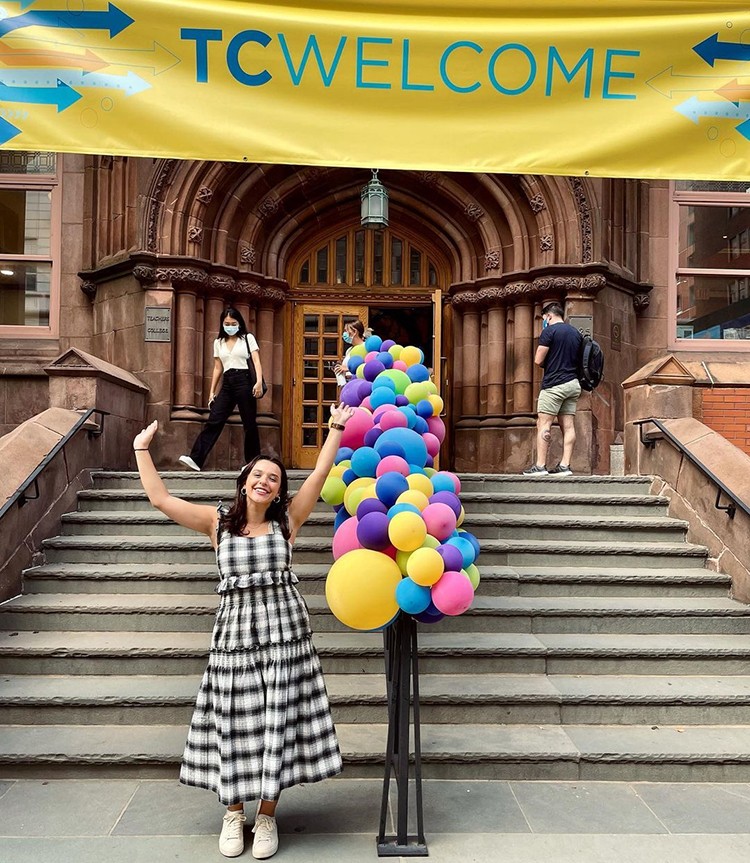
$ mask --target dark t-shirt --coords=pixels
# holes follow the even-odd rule
[[[582,336],[578,330],[566,322],[558,322],[543,329],[539,337],[539,345],[549,347],[544,366],[544,374],[541,388],[546,389],[578,378],[578,367]]]

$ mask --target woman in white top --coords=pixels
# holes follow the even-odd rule
[[[351,350],[355,346],[363,343],[368,336],[372,334],[371,330],[365,326],[360,319],[345,325],[342,335],[343,340],[348,346],[342,361],[334,366],[334,372],[337,378],[337,382],[341,387],[354,376],[348,367],[348,361],[351,355]]]
[[[234,409],[238,405],[245,433],[244,446],[244,457],[247,464],[261,452],[256,418],[257,410],[257,400],[263,395],[262,386],[263,375],[258,346],[254,336],[248,332],[244,319],[237,309],[231,307],[222,311],[218,336],[214,343],[214,367],[208,404],[210,411],[206,425],[198,436],[189,455],[180,456],[179,461],[194,470],[200,470]],[[221,389],[216,393],[221,380]]]

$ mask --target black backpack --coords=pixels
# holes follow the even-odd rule
[[[589,392],[593,391],[600,383],[604,374],[604,357],[600,345],[590,335],[582,334],[582,340],[579,357],[578,377],[582,390]]]

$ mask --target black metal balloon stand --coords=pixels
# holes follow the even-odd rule
[[[377,847],[378,857],[414,857],[429,856],[424,834],[421,761],[417,625],[415,619],[402,612],[393,624],[384,630],[384,646],[388,712],[388,730],[385,759],[385,768]],[[396,784],[396,835],[386,835],[386,826],[392,777]],[[415,835],[409,835],[410,769],[410,736],[413,741],[413,776]]]

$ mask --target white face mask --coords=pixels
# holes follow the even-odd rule
[[[239,330],[239,325],[231,325],[223,324],[224,331],[228,334],[226,335],[232,336],[237,334]]]

